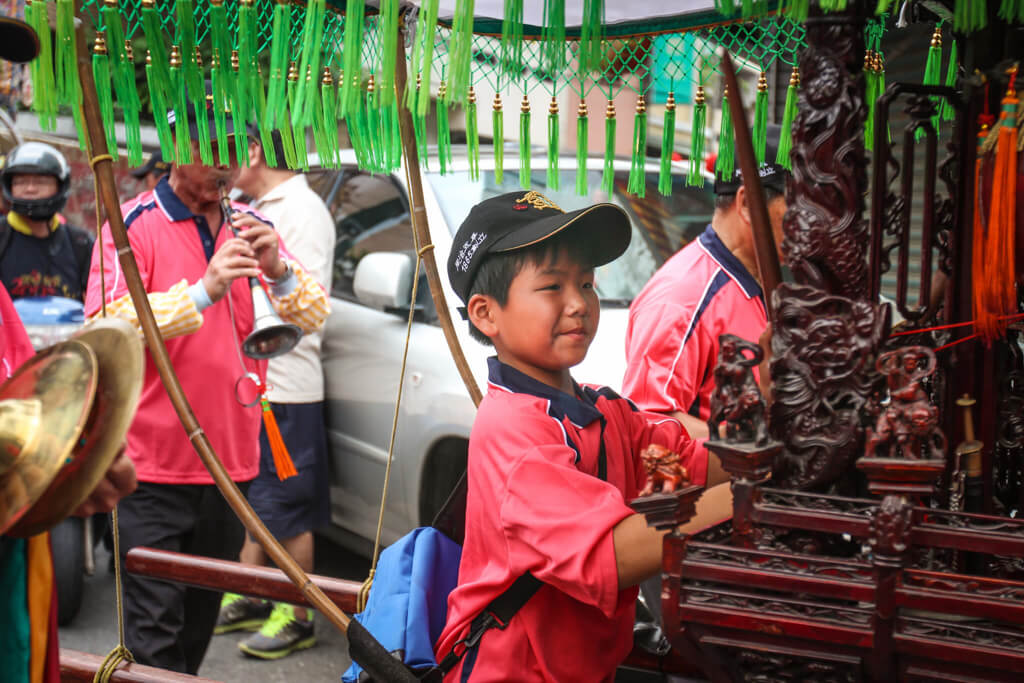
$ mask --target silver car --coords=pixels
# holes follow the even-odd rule
[[[353,550],[369,554],[375,537],[406,337],[415,255],[404,174],[373,175],[353,167],[310,173],[311,184],[327,202],[338,225],[330,315],[326,324],[322,353],[325,377],[333,526],[326,533]],[[465,468],[468,439],[475,411],[447,347],[422,270],[420,271],[393,454],[381,539],[386,546],[416,526],[429,524]],[[598,333],[585,361],[572,371],[578,381],[619,387],[625,367],[624,338],[629,303],[662,262],[703,230],[714,211],[710,189],[685,187],[683,166],[675,167],[673,194],[666,198],[657,192],[658,169],[648,168],[645,200],[625,194],[629,167],[617,167],[612,196],[600,189],[600,160],[590,161],[588,197],[575,193],[575,159],[562,159],[559,190],[546,187],[546,158],[533,160],[533,186],[566,211],[606,200],[621,205],[633,219],[633,243],[622,258],[597,270],[596,285],[603,304]],[[486,388],[486,359],[494,350],[471,339],[457,309],[459,301],[447,285],[446,264],[452,237],[472,206],[489,196],[520,190],[517,167],[506,167],[502,183],[495,182],[493,159],[483,158],[479,180],[470,180],[467,161],[458,159],[444,176],[435,167],[424,173],[423,187],[435,258],[445,284],[445,294],[464,352],[482,390]]]

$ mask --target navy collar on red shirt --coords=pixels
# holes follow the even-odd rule
[[[574,380],[573,385],[577,396],[571,396],[524,374],[520,371],[499,361],[496,356],[488,357],[489,382],[514,392],[532,395],[550,401],[549,414],[560,420],[565,416],[574,424],[580,427],[585,427],[593,422],[602,418],[602,414],[589,397]]]
[[[169,174],[163,176],[154,189],[154,194],[160,207],[171,221],[181,221],[190,219],[195,216],[184,204],[169,185]]]
[[[701,244],[718,264],[737,282],[748,298],[757,296],[763,299],[763,292],[758,282],[737,257],[727,248],[709,223],[706,229],[698,238]]]

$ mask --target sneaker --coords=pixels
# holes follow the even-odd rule
[[[279,659],[295,651],[312,647],[316,641],[314,633],[314,623],[312,619],[307,620],[297,619],[293,605],[285,603],[277,603],[269,617],[258,632],[239,643],[239,649],[252,656],[264,659]]]
[[[257,631],[269,617],[273,608],[272,603],[262,600],[256,601],[242,595],[231,593],[224,593],[217,621],[214,630],[214,634],[221,634],[240,630]]]

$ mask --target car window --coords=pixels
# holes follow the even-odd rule
[[[630,216],[633,228],[633,235],[629,249],[621,258],[598,269],[596,275],[596,287],[604,303],[626,305],[636,296],[655,270],[673,254],[700,234],[709,222],[714,210],[714,200],[710,189],[686,186],[683,175],[674,175],[672,195],[665,197],[658,192],[658,173],[647,173],[644,199],[627,193],[628,171],[617,171],[611,196],[601,188],[601,170],[591,170],[588,174],[588,196],[578,196],[575,191],[576,169],[565,169],[560,172],[558,191],[547,188],[546,169],[532,174],[531,185],[567,212],[599,202],[612,202],[622,207]],[[508,192],[520,191],[518,168],[505,169],[502,183],[496,183],[493,171],[481,171],[479,180],[470,180],[468,172],[456,172],[443,175],[435,172],[425,174],[440,205],[450,231],[455,232],[473,206],[482,200]]]

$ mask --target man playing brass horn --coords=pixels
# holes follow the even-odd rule
[[[209,125],[214,160],[219,159],[213,115],[198,118],[191,108],[187,118],[194,164],[176,163],[156,187],[121,205],[129,240],[169,355],[185,393],[207,437],[233,480],[245,486],[257,475],[259,464],[260,405],[241,396],[244,389],[258,397],[266,376],[266,361],[243,357],[240,344],[254,328],[254,306],[247,278],[263,276],[279,316],[308,332],[320,329],[328,313],[328,298],[322,287],[280,247],[278,235],[269,222],[245,204],[234,203],[231,217],[221,215],[221,188],[233,185],[239,173],[232,137],[230,163],[212,166],[200,164],[199,125]],[[133,547],[144,546],[223,559],[237,560],[245,530],[213,483],[178,420],[151,360],[147,360],[145,381],[136,418],[127,436],[127,451],[137,467],[140,488],[119,505],[122,558]],[[126,579],[124,608],[127,645],[139,663],[195,675],[207,649],[218,614],[221,595],[131,575]],[[138,323],[108,226],[104,225],[93,257],[85,314],[99,316],[104,300],[107,314]],[[224,221],[227,217],[239,232],[236,238]],[[104,258],[101,278],[100,250]]]

